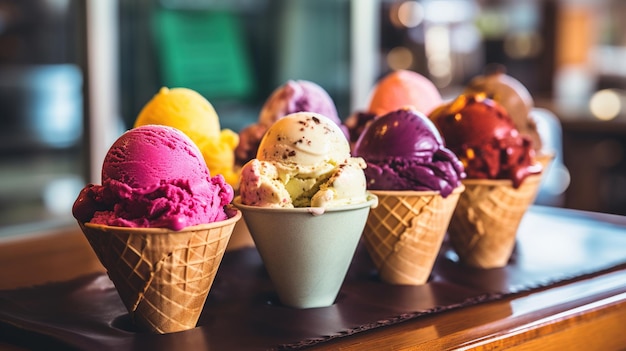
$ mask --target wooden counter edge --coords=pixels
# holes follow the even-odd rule
[[[499,300],[419,318],[387,327],[364,332],[353,336],[339,338],[310,349],[312,350],[492,350],[612,350],[626,350],[626,334],[623,330],[626,319],[626,271],[621,270],[555,287],[520,295],[515,295]],[[514,307],[518,305],[528,305],[541,300],[549,300],[545,308],[531,309]],[[589,294],[583,294],[572,300],[566,298],[570,291],[590,289]],[[603,289],[592,289],[610,279],[615,283]],[[485,315],[501,316],[489,322]]]

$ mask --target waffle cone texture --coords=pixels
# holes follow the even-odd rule
[[[430,275],[454,210],[465,187],[461,186],[445,198],[435,191],[370,191],[378,197],[378,206],[370,211],[363,234],[364,243],[369,254],[378,270],[379,277],[386,283],[408,285],[420,285],[425,283]]]
[[[83,232],[116,288],[132,319],[136,326],[144,331],[163,334],[187,330],[195,327],[222,259],[235,224],[242,216],[238,210],[231,218],[218,222],[189,227],[178,231],[156,228],[133,228],[115,227],[85,223],[80,225]]]
[[[520,223],[525,213],[536,197],[542,178],[541,174],[528,176],[518,188],[514,188],[510,180],[462,180],[465,187],[451,221],[449,229],[449,236],[451,244],[462,263],[479,268],[494,268],[506,266],[509,260],[515,245],[517,231]]]

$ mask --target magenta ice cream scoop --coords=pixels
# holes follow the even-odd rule
[[[367,163],[366,174],[368,190],[408,190],[421,191],[428,190],[439,191],[444,198],[451,193],[460,183],[460,179],[465,177],[463,165],[459,160],[449,149],[445,148],[442,138],[433,123],[423,114],[412,108],[402,108],[375,119],[367,126],[355,144],[354,156],[362,157]]]
[[[185,227],[218,221],[228,218],[224,207],[231,202],[234,194],[232,187],[226,183],[222,175],[211,176],[199,149],[187,136],[175,128],[155,125],[147,125],[127,131],[112,145],[104,159],[102,170],[102,185],[89,184],[82,190],[73,206],[73,215],[79,221],[113,226],[165,228],[179,230]]]

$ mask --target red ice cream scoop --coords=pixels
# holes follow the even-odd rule
[[[443,105],[434,110],[429,116],[440,131],[448,148],[452,150],[464,164],[468,179],[509,179],[513,181],[514,186],[518,187],[527,176],[541,172],[541,165],[534,161],[534,151],[529,138],[520,134],[506,110],[494,100],[486,98],[484,94],[462,95],[453,101]]]

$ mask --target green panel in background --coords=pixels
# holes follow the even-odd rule
[[[224,11],[193,11],[161,9],[155,12],[153,24],[157,51],[164,85],[170,87],[186,87],[197,91],[208,99],[246,99],[254,93],[254,86],[246,48],[242,34],[239,29],[235,15]]]

